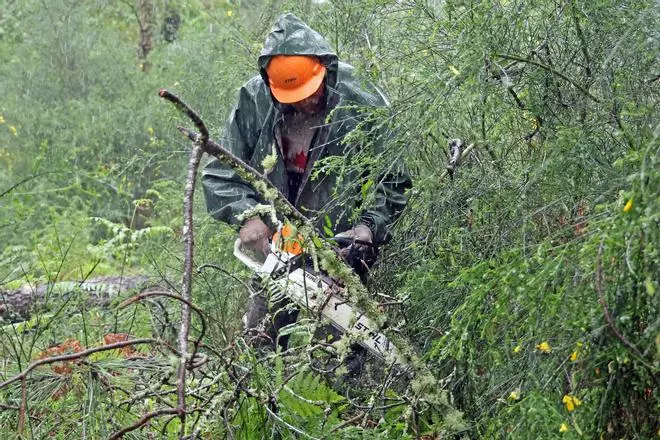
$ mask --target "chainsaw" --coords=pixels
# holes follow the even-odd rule
[[[297,240],[287,239],[287,225],[274,235],[270,245],[270,251],[264,262],[257,261],[242,249],[240,238],[235,241],[234,256],[255,272],[271,295],[283,295],[287,297],[301,309],[319,314],[329,321],[340,332],[353,335],[358,343],[369,352],[388,363],[402,367],[407,366],[399,351],[380,329],[374,321],[367,317],[364,313],[341,296],[339,287],[325,274],[316,272],[307,264],[302,252],[302,247]]]

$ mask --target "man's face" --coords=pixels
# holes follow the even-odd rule
[[[290,104],[298,111],[303,112],[309,114],[314,114],[319,112],[323,110],[324,100],[325,80],[324,80],[314,94],[300,101]]]

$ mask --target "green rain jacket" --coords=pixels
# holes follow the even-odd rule
[[[338,61],[338,57],[323,37],[291,13],[280,16],[268,36],[258,61],[260,75],[253,77],[240,89],[238,102],[229,119],[223,143],[231,152],[259,171],[263,171],[262,161],[275,150],[278,156],[276,165],[268,174],[268,179],[284,194],[289,194],[287,176],[281,146],[276,143],[275,129],[282,121],[282,105],[271,96],[265,69],[271,57],[277,55],[314,55],[326,65],[326,116],[331,115],[329,121],[316,129],[309,150],[307,167],[295,199],[289,201],[321,228],[330,220],[335,234],[354,227],[348,216],[359,201],[360,185],[349,196],[338,200],[335,192],[339,177],[333,173],[321,174],[314,181],[310,177],[318,160],[330,156],[343,156],[349,149],[342,142],[345,136],[354,129],[361,119],[358,109],[344,106],[387,106],[387,100],[376,87],[354,77],[354,67]],[[261,196],[229,167],[214,159],[204,167],[202,178],[208,211],[216,219],[232,224],[239,224],[238,215],[260,203],[265,203]],[[381,244],[389,240],[389,229],[408,202],[403,192],[412,185],[402,167],[396,166],[375,183],[376,198],[369,206],[363,208],[357,222],[368,225],[373,232],[375,244]]]

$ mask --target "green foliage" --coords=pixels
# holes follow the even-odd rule
[[[415,180],[406,212],[395,226],[392,243],[381,250],[380,263],[368,287],[405,303],[399,312],[388,306],[388,323],[415,344],[445,388],[436,391],[464,413],[468,438],[649,438],[657,435],[658,315],[658,212],[658,6],[652,1],[381,1],[153,1],[150,18],[154,48],[144,59],[136,56],[140,33],[136,2],[30,1],[4,3],[0,18],[0,288],[4,292],[26,285],[49,285],[45,299],[25,323],[1,323],[0,343],[4,378],[23,369],[38,353],[67,339],[77,339],[85,347],[97,346],[107,333],[155,336],[171,343],[177,338],[180,304],[163,298],[119,308],[117,303],[135,292],[126,292],[107,308],[88,307],[85,290],[61,291],[52,283],[110,274],[147,273],[175,291],[181,280],[182,195],[189,142],[178,133],[179,115],[156,96],[157,89],[167,87],[195,106],[218,140],[238,86],[254,73],[262,39],[279,12],[292,10],[329,38],[341,58],[386,91],[392,106],[365,113],[355,132],[345,140],[346,156],[325,159],[314,175],[318,178],[331,169],[341,172],[345,185],[336,195],[341,202],[369,204],[383,172],[404,162]],[[205,313],[207,327],[201,350],[210,361],[189,378],[188,389],[201,396],[206,410],[190,417],[202,436],[244,438],[409,438],[459,426],[458,411],[414,425],[413,402],[428,395],[408,395],[406,403],[349,423],[368,403],[346,397],[327,377],[311,372],[303,351],[311,337],[307,319],[288,329],[295,338],[294,353],[264,353],[245,348],[239,321],[248,301],[247,274],[230,254],[235,231],[208,218],[199,191],[195,200],[195,265],[214,264],[195,273],[192,299]],[[105,437],[149,411],[176,404],[174,374],[178,359],[168,350],[137,347],[147,357],[127,359],[118,352],[100,354],[70,365],[70,373],[40,366],[28,378],[26,437]],[[446,140],[459,137],[476,147],[451,179],[439,180],[447,158]],[[147,438],[147,431],[169,438],[179,435],[179,420],[155,418],[149,428],[131,433],[132,438]],[[21,401],[20,382],[0,391],[1,403],[17,408]],[[16,433],[18,410],[0,412],[0,425]],[[337,273],[348,270],[331,255],[318,255],[326,268]],[[389,139],[382,151],[371,148],[381,136]],[[191,339],[200,335],[200,322],[194,317]],[[178,29],[167,17],[180,17]]]
[[[486,420],[484,436],[509,432],[519,438],[544,437],[564,423],[579,432],[592,433],[613,432],[617,433],[634,432],[641,436],[653,435],[655,423],[652,408],[658,404],[657,397],[648,393],[656,386],[653,377],[657,372],[657,317],[658,301],[652,274],[658,272],[657,229],[658,201],[657,192],[658,174],[655,168],[657,149],[646,149],[647,164],[641,165],[641,172],[633,175],[633,190],[623,194],[618,201],[597,207],[599,212],[591,217],[582,236],[566,243],[553,246],[549,241],[538,246],[533,254],[524,254],[518,249],[462,271],[451,286],[470,293],[455,313],[449,332],[436,346],[431,357],[454,358],[464,375],[461,394],[475,396],[467,402],[473,413]],[[563,408],[562,397],[569,394],[582,400],[582,405],[570,414]],[[530,417],[537,413],[538,423],[517,423],[520,417]],[[631,211],[623,212],[627,200],[634,200]],[[545,341],[552,351],[546,353],[538,347]],[[632,346],[627,346],[614,332],[624,335]],[[622,415],[622,408],[634,408],[639,411]],[[521,399],[512,401],[508,394],[515,391]],[[614,315],[611,323],[605,313]]]

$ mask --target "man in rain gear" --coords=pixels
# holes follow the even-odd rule
[[[362,119],[357,106],[387,106],[387,100],[377,88],[356,78],[352,67],[340,61],[325,39],[292,14],[284,14],[279,17],[273,29],[268,35],[258,61],[260,75],[253,77],[240,89],[238,102],[229,119],[224,140],[225,147],[253,167],[261,171],[266,157],[276,153],[277,161],[267,175],[269,180],[305,215],[321,228],[330,224],[335,233],[354,240],[379,246],[389,240],[389,229],[407,203],[404,190],[411,186],[409,178],[398,166],[394,166],[374,184],[376,195],[370,206],[363,207],[357,221],[350,222],[350,214],[359,204],[360,186],[337,198],[338,176],[333,173],[321,174],[317,179],[310,179],[315,163],[329,156],[344,156],[351,146],[341,142]],[[241,214],[266,201],[233,170],[214,159],[203,170],[203,183],[208,210],[215,219],[240,226],[240,237],[244,248],[267,254],[273,230],[267,219],[256,216],[244,220]],[[253,297],[246,318],[246,331],[260,328],[276,341],[278,328],[296,321],[297,310],[282,311],[282,304],[269,304],[261,292]],[[270,311],[271,323],[263,327],[263,321]],[[279,344],[286,348],[287,337],[280,337]],[[347,183],[341,183],[342,187],[351,188]],[[384,141],[380,136],[375,143]]]

